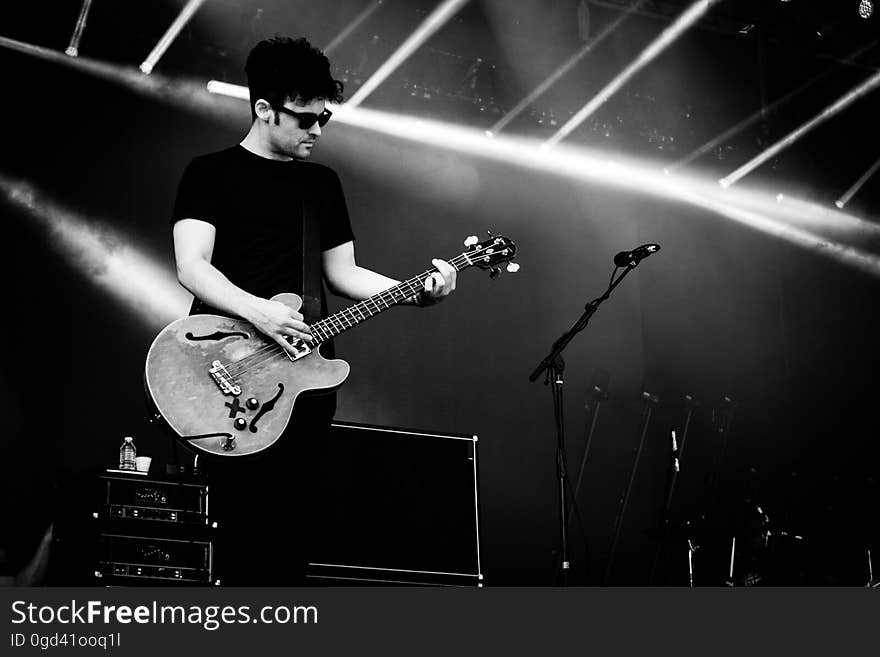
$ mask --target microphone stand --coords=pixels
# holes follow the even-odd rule
[[[567,587],[570,564],[568,557],[567,532],[568,509],[566,502],[565,484],[567,476],[564,435],[563,400],[563,374],[565,365],[561,354],[574,336],[587,326],[591,317],[602,303],[609,298],[611,293],[629,272],[635,268],[638,262],[630,262],[616,279],[617,267],[608,288],[603,294],[585,305],[584,312],[569,330],[554,342],[550,352],[539,364],[529,376],[529,381],[534,383],[542,373],[546,371],[545,386],[553,382],[552,392],[557,438],[556,473],[558,481],[559,499],[560,555],[561,559],[562,585]]]
[[[715,432],[721,439],[720,449],[717,449],[709,487],[707,502],[708,506],[703,514],[707,516],[717,511],[720,495],[720,488],[721,470],[725,460],[730,431],[736,404],[729,395],[723,395],[715,412]]]

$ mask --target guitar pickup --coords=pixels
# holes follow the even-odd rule
[[[236,396],[241,394],[241,388],[235,382],[224,365],[218,360],[214,360],[209,371],[209,373],[224,395],[234,395]]]
[[[285,352],[291,361],[295,361],[306,356],[311,353],[311,349],[305,341],[291,336],[287,336],[286,339],[289,344],[293,347],[294,351],[293,354],[285,349]]]

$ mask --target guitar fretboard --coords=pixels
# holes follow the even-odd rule
[[[414,296],[424,289],[425,280],[432,274],[439,270],[432,268],[381,292],[311,325],[315,346],[330,338],[339,335],[350,328]],[[463,253],[448,262],[456,271],[460,271],[476,263],[467,253]]]

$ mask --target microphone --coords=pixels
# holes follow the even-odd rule
[[[634,267],[642,260],[655,252],[660,250],[660,244],[643,244],[630,251],[624,251],[617,253],[614,257],[614,264],[619,267]]]

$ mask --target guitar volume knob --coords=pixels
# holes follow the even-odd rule
[[[256,410],[259,406],[260,405],[258,400],[257,399],[252,397],[247,400],[246,403],[247,408],[251,410]]]
[[[240,431],[243,430],[247,427],[247,422],[244,418],[240,417],[234,421],[234,428]]]

